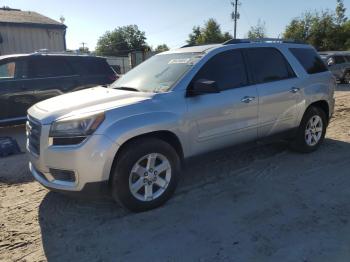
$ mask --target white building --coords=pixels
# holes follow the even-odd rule
[[[29,11],[22,11],[18,9],[12,9],[5,7],[0,9],[0,55],[14,54],[19,53],[31,53],[40,49],[47,49],[50,51],[66,51],[66,42],[65,38],[66,30],[66,25],[35,12]]]

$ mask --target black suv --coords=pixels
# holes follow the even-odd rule
[[[108,64],[105,58],[79,55],[38,53],[27,54],[4,56],[0,57],[0,125],[18,123],[24,122],[26,118],[26,112],[29,107],[42,100],[65,93],[95,86],[109,84],[115,81],[118,76]]]

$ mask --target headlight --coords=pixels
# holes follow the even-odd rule
[[[104,121],[105,117],[104,112],[99,114],[86,116],[87,117],[65,119],[60,121],[54,122],[51,127],[49,137],[84,137],[92,134],[100,125]]]

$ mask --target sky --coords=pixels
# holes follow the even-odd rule
[[[72,49],[78,49],[83,41],[90,50],[94,50],[99,37],[109,30],[131,24],[137,24],[140,30],[145,31],[148,44],[154,47],[165,42],[171,49],[184,45],[194,25],[203,25],[206,20],[213,17],[221,26],[222,31],[229,31],[233,36],[233,29],[234,25],[230,15],[233,10],[230,0],[112,0],[101,0],[97,1],[73,0],[1,0],[0,5],[28,11],[35,11],[58,21],[61,16],[65,17],[65,23],[68,27],[66,36],[67,48]],[[336,0],[295,0],[291,1],[275,0],[240,0],[239,10],[241,17],[238,23],[238,37],[245,38],[251,26],[257,25],[259,18],[266,23],[268,37],[277,37],[282,34],[286,25],[294,18],[300,16],[303,12],[316,10],[335,9]],[[344,0],[345,6],[349,8],[346,15],[350,16],[350,0]]]

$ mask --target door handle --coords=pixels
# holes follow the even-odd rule
[[[242,98],[241,101],[241,102],[245,103],[249,103],[253,101],[254,99],[255,101],[255,97],[250,96],[246,96]]]
[[[296,93],[300,91],[300,88],[293,88],[289,91],[292,93]]]

